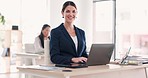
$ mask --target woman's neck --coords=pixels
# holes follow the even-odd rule
[[[66,23],[65,21],[64,26],[67,30],[73,30],[74,28],[74,27],[73,23]]]
[[[68,32],[70,36],[75,37],[76,35],[75,31],[74,26],[73,24],[65,23],[64,22],[64,26],[67,31]]]

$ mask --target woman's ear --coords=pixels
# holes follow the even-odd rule
[[[64,14],[61,10],[62,18],[64,18]]]

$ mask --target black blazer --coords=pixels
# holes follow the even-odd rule
[[[85,33],[84,31],[74,26],[78,42],[77,52],[75,46],[75,45],[72,39],[65,28],[63,23],[58,27],[56,28],[51,30],[50,41],[50,53],[51,61],[56,64],[68,64],[72,63],[71,59],[74,57],[79,57],[83,56],[84,57],[88,57],[87,53],[86,52],[86,46]]]

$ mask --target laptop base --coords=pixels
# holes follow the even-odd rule
[[[84,68],[89,66],[85,64],[68,64],[70,65],[62,64],[57,64],[54,66],[58,67],[62,67],[71,68]]]

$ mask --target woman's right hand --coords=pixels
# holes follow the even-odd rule
[[[83,62],[81,63],[86,62],[87,62],[87,58],[85,57],[76,57],[78,58],[74,58],[70,59],[72,60],[72,62],[76,63]]]

